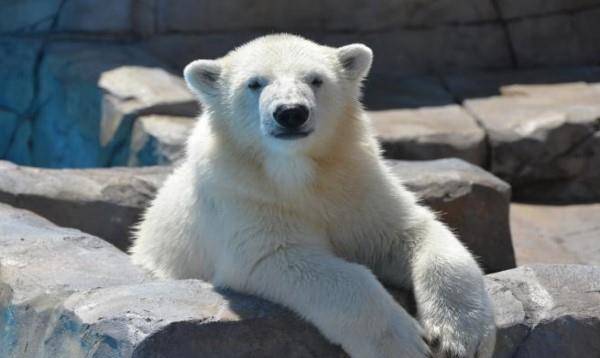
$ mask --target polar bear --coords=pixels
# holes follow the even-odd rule
[[[393,176],[383,161],[367,117],[360,103],[361,83],[371,67],[372,51],[361,43],[336,48],[326,47],[294,35],[280,34],[258,38],[216,60],[195,60],[184,69],[184,77],[191,90],[198,96],[204,110],[189,139],[184,160],[162,186],[139,225],[131,252],[134,262],[166,278],[197,278],[239,291],[257,295],[288,307],[315,325],[326,338],[340,345],[353,357],[490,357],[496,334],[490,300],[484,288],[483,274],[472,256],[447,227]],[[417,307],[417,322],[396,302],[381,283],[413,290]]]

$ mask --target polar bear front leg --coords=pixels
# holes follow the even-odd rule
[[[319,249],[293,247],[278,250],[256,262],[245,280],[239,280],[239,276],[230,271],[236,278],[221,277],[219,284],[260,296],[288,307],[315,325],[331,342],[340,344],[347,353],[356,358],[369,358],[426,357],[429,353],[429,349],[423,338],[420,326],[402,307],[398,305],[370,271],[366,267],[345,261]],[[236,258],[231,258],[235,262],[242,262]]]
[[[484,287],[483,274],[473,257],[443,223],[433,219],[427,221],[420,231],[422,235],[412,257],[412,278],[419,319],[425,331],[435,357],[471,357],[486,358],[492,356],[495,340],[495,327],[492,308],[490,299]]]

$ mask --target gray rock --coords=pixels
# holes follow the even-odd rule
[[[47,356],[45,340],[47,332],[47,328],[58,322],[54,311],[67,296],[76,291],[108,286],[141,283],[149,279],[148,275],[140,269],[130,264],[129,258],[113,246],[102,240],[77,230],[61,228],[29,212],[12,208],[6,205],[0,204],[0,293],[0,325],[3,329],[0,335],[0,357]]]
[[[512,203],[510,212],[513,243],[515,247],[517,263],[521,265],[535,263],[575,263],[600,266],[600,225],[600,203],[572,205],[541,205],[517,203]]]
[[[0,161],[0,202],[32,211],[62,226],[74,227],[102,238],[124,250],[128,247],[132,226],[139,220],[142,210],[152,197],[157,187],[168,173],[169,169],[160,167],[133,168],[89,169],[83,170],[73,169],[56,170],[25,167],[20,167],[10,163]]]
[[[162,164],[160,165],[175,163],[183,157],[185,144],[188,137],[192,130],[195,123],[195,118],[177,116],[155,115],[142,116],[136,120],[132,131],[128,165],[131,166],[144,166]]]
[[[527,18],[509,23],[508,28],[518,66],[525,67],[556,65],[596,65],[600,52],[598,41],[600,10],[596,9],[577,13],[563,13],[545,17],[539,17]]]
[[[133,224],[139,220],[141,212],[171,169],[167,167],[93,169],[82,170],[72,169],[55,170],[23,167],[0,161],[0,201],[18,207],[28,209],[61,225],[74,227],[101,237],[124,250],[129,244],[129,233]],[[456,159],[425,162],[413,162],[391,161],[394,172],[398,175],[431,206],[442,214],[442,219],[458,232],[465,243],[481,258],[486,269],[490,272],[515,267],[508,224],[508,203],[510,195],[510,187],[485,171]]]
[[[531,0],[527,1],[511,0],[498,0],[498,7],[503,19],[510,19],[526,17],[530,17],[561,12],[567,13],[577,11],[584,11],[589,8],[593,8],[599,4],[598,0]]]
[[[362,42],[369,45],[376,55],[373,66],[371,75],[378,76],[394,75],[411,76],[418,74],[435,73],[497,69],[507,68],[512,66],[508,44],[506,37],[501,25],[495,24],[486,24],[478,26],[457,25],[450,27],[416,28],[400,29],[380,33],[352,34],[326,34],[316,39],[326,45],[337,46],[355,42]]]
[[[210,33],[269,29],[276,32],[281,31],[365,31],[386,30],[391,27],[428,26],[496,20],[498,16],[490,0],[481,1],[471,0],[450,1],[444,0],[433,3],[416,0],[371,2],[363,0],[342,1],[338,0],[329,0],[325,1],[309,0],[301,3],[274,3],[269,0],[254,1],[251,7],[241,6],[239,2],[227,3],[216,1],[199,2],[191,0],[183,0],[176,4],[165,0],[160,0],[158,5],[160,9],[158,32],[205,32]],[[238,21],[223,21],[233,18]]]
[[[584,83],[546,86],[522,86],[505,88],[506,95],[484,99],[469,100],[465,102],[466,108],[475,115],[487,132],[491,148],[491,171],[511,183],[514,189],[515,197],[528,200],[577,201],[588,201],[600,198],[600,189],[596,184],[600,178],[600,90]]]
[[[535,265],[521,267],[487,276],[488,289],[493,299],[498,330],[495,357],[566,357],[591,357],[600,355],[600,343],[597,338],[600,333],[600,268],[593,266],[567,265]]]
[[[37,96],[38,107],[31,125],[30,137],[25,139],[31,144],[23,149],[31,159],[30,163],[18,161],[22,163],[51,167],[89,167],[126,164],[129,136],[134,118],[142,114],[156,113],[194,115],[197,110],[197,103],[185,86],[181,78],[173,75],[164,70],[161,63],[144,52],[125,45],[102,45],[78,43],[59,43],[49,45],[44,52],[39,67],[39,92]]]
[[[54,356],[85,356],[89,354],[116,357],[161,357],[165,356],[188,357],[198,356],[207,357],[237,357],[241,356],[268,357],[287,355],[302,357],[341,357],[345,355],[341,349],[332,345],[323,338],[315,328],[281,307],[253,297],[215,289],[209,284],[194,280],[178,281],[160,281],[138,285],[113,287],[84,291],[73,295],[65,301],[59,314],[61,324],[51,327],[47,340]],[[64,342],[77,342],[85,339],[87,345],[69,345]],[[80,350],[76,354],[72,350],[74,346]],[[68,331],[63,326],[70,326]]]
[[[4,357],[161,357],[165,356],[190,357],[236,357],[240,356],[269,357],[287,355],[298,357],[347,357],[341,349],[327,342],[314,327],[282,307],[254,297],[214,288],[209,284],[196,280],[155,280],[131,264],[126,255],[101,240],[76,230],[59,227],[29,212],[0,205],[0,309],[0,355]],[[600,354],[600,345],[596,339],[600,332],[600,268],[593,266],[565,265],[537,265],[500,272],[486,277],[486,285],[494,304],[498,333],[495,357],[570,357],[595,356]],[[412,312],[410,292],[392,291],[398,301]]]
[[[483,167],[486,163],[487,156],[484,132],[473,118],[458,105],[451,105],[440,107],[431,107],[412,110],[398,110],[378,111],[369,113],[377,136],[382,145],[386,157],[392,159],[425,160],[455,157]]]
[[[562,83],[581,82],[586,82],[593,83],[600,82],[600,67],[594,66],[587,67],[583,66],[576,67],[563,67],[541,68],[522,70],[508,70],[449,74],[443,75],[443,82],[453,97],[460,101],[472,98],[499,95],[502,87],[507,85],[518,84],[542,84],[546,85]]]
[[[454,100],[452,96],[444,87],[439,78],[431,76],[395,76],[389,72],[385,74],[372,74],[367,78],[363,92],[364,97],[363,102],[368,110],[402,109],[435,106],[440,106],[454,104]]]
[[[405,161],[389,161],[394,173],[402,179],[409,189],[417,193],[424,203],[439,213],[439,218],[455,231],[459,238],[476,256],[486,272],[494,272],[515,267],[515,261],[509,225],[510,186],[482,169],[457,159],[445,159],[419,162]]]

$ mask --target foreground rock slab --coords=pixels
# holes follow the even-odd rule
[[[56,319],[55,310],[67,296],[77,291],[102,287],[141,283],[149,280],[149,276],[139,268],[131,265],[128,257],[109,243],[78,230],[58,227],[45,219],[24,210],[19,210],[0,203],[0,326],[2,330],[0,334],[0,356],[5,357],[74,356],[70,355],[52,355],[45,343],[48,326],[65,323]]]
[[[132,265],[125,254],[99,239],[72,229],[61,228],[27,211],[0,205],[0,319],[0,355],[4,357],[175,357],[269,357],[290,355],[294,357],[348,357],[340,348],[327,342],[314,327],[284,308],[261,299],[217,288],[198,280],[156,280]],[[596,338],[600,333],[600,267],[572,265],[537,265],[505,271],[487,276],[486,283],[494,304],[498,330],[498,336],[495,357],[570,357],[595,356],[600,354],[600,346]],[[394,296],[410,310],[410,293],[394,291]]]
[[[24,167],[0,161],[0,201],[21,208],[30,210],[60,225],[74,227],[98,236],[125,250],[129,246],[131,229],[140,218],[142,212],[162,182],[171,171],[171,167],[85,169],[68,169],[58,170]],[[448,159],[426,162],[389,161],[395,173],[430,206],[441,213],[441,218],[458,233],[462,241],[481,258],[481,263],[489,273],[514,267],[514,256],[508,223],[508,208],[510,197],[510,186],[479,168],[456,159]]]
[[[499,358],[510,357],[520,358],[531,357],[594,357],[600,355],[600,285],[600,267],[577,265],[535,265],[521,267],[487,276],[487,286],[494,303],[498,333],[495,356]]]

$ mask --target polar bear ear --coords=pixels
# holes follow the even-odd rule
[[[187,84],[190,89],[198,94],[215,95],[218,93],[218,84],[221,73],[221,64],[216,60],[196,60],[187,65],[184,70],[184,77]]]
[[[365,45],[361,44],[352,44],[350,45],[344,46],[337,49],[337,55],[340,62],[348,79],[355,80],[361,80],[366,76],[370,69],[373,57],[373,53],[371,49]]]

